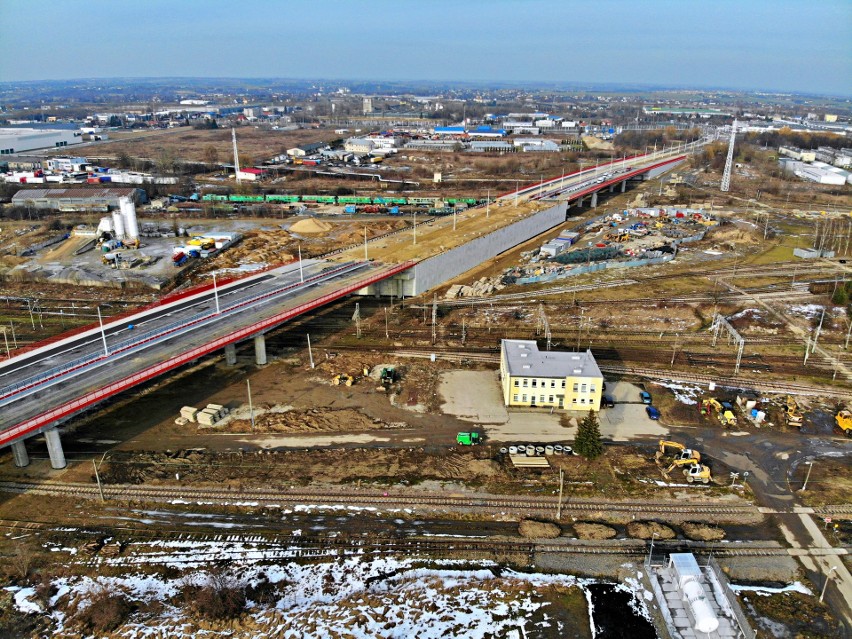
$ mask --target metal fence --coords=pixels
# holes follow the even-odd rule
[[[733,612],[740,630],[740,636],[746,639],[756,639],[757,635],[750,625],[743,611],[735,594],[729,587],[726,579],[718,577],[723,574],[720,566],[715,558],[710,555],[707,566],[711,568],[709,575],[715,582],[718,587],[716,590],[724,595],[730,607]]]

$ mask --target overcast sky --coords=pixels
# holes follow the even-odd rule
[[[696,87],[719,87],[852,94],[852,0],[345,0],[0,0],[0,80],[70,79],[88,77],[157,77],[176,76],[468,81],[630,83]]]

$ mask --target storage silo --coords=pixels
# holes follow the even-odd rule
[[[97,234],[99,237],[105,232],[111,233],[113,230],[113,225],[112,218],[109,216],[100,219],[99,224],[97,228]]]
[[[121,210],[112,212],[112,217],[114,233],[116,239],[123,239],[125,235],[125,226],[123,216]]]
[[[123,196],[120,200],[121,211],[123,218],[126,235],[129,240],[138,240],[139,236],[139,231],[136,213],[135,204],[132,199]]]

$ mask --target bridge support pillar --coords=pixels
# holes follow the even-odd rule
[[[20,440],[15,442],[11,445],[14,461],[16,467],[25,467],[29,465],[29,459],[24,440]]]
[[[236,347],[233,343],[225,346],[224,350],[225,354],[225,361],[228,366],[234,366],[237,360],[236,355]]]
[[[591,198],[591,202],[590,206],[593,208],[596,208],[598,203],[598,193],[596,192],[592,194]]]
[[[585,197],[581,197],[577,202],[577,207],[582,209],[585,198]]]
[[[62,469],[66,467],[66,461],[60,439],[59,433],[54,427],[44,432],[51,464],[53,469]]]
[[[267,364],[267,357],[265,341],[265,335],[261,333],[254,337],[256,364],[260,366]]]
[[[627,190],[626,189],[627,180],[623,180],[620,185],[621,185],[621,193],[623,193]]]
[[[609,187],[609,193],[613,193],[615,189],[615,184],[611,184]]]

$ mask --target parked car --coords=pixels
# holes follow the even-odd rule
[[[615,404],[613,400],[610,396],[603,396],[601,402],[602,407],[608,408],[612,408],[616,405]]]
[[[660,417],[660,413],[658,409],[651,405],[647,405],[646,408],[646,412],[649,418],[653,420],[658,420]]]
[[[646,391],[642,391],[640,394],[641,399],[642,403],[647,404],[651,404],[652,402],[652,398],[650,394]]]

